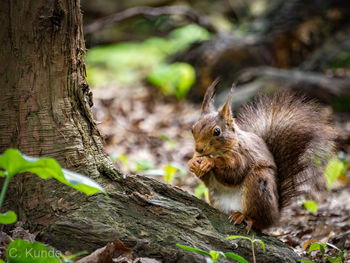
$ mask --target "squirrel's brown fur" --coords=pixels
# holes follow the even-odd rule
[[[202,106],[200,118],[194,125],[192,130],[195,142],[195,155],[189,162],[189,169],[201,178],[209,189],[210,202],[216,207],[228,213],[233,213],[231,217],[237,224],[246,219],[248,231],[253,223],[256,228],[265,228],[278,221],[281,209],[287,205],[293,197],[299,194],[299,185],[312,182],[320,176],[320,166],[332,153],[335,133],[333,129],[328,123],[328,119],[317,104],[304,98],[290,93],[280,92],[272,96],[260,96],[252,103],[245,105],[241,110],[235,120],[232,115],[230,105],[232,90],[226,102],[217,112],[214,108],[213,103],[216,82],[207,91]]]
[[[237,120],[238,124],[243,129],[255,133],[264,140],[273,156],[277,167],[278,188],[279,196],[279,207],[282,208],[289,204],[290,199],[298,194],[297,185],[305,181],[313,182],[320,174],[321,163],[323,162],[332,154],[335,135],[333,128],[328,124],[328,117],[314,101],[307,100],[305,97],[294,94],[281,92],[275,94],[271,97],[265,96],[259,96],[254,102],[243,107],[238,116]]]

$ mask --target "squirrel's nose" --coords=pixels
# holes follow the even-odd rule
[[[203,153],[203,148],[196,147],[196,152],[201,153]]]

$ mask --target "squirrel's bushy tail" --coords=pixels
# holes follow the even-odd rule
[[[283,93],[279,92],[270,97],[263,95],[258,97],[251,103],[244,106],[239,113],[237,121],[242,129],[252,132],[260,136],[266,143],[273,155],[277,166],[277,174],[279,198],[279,203],[280,209],[288,205],[291,198],[300,193],[298,185],[306,181],[314,182],[322,173],[321,169],[324,165],[329,157],[333,154],[334,148],[335,131],[328,123],[328,116],[315,102],[291,93]]]

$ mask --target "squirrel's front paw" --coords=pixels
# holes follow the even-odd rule
[[[208,172],[214,167],[214,160],[209,158],[203,158],[200,163],[199,167],[198,168],[198,174],[196,174],[200,177],[201,177]]]
[[[196,157],[197,158],[193,158],[188,162],[188,166],[190,170],[190,171],[197,175],[199,177],[201,177],[208,172],[214,167],[214,163],[213,159],[208,158],[204,158]]]
[[[190,171],[198,176],[198,172],[201,161],[200,157],[195,157],[191,159],[188,162],[188,167]]]

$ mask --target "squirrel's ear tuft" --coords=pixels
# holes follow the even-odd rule
[[[216,78],[213,82],[207,89],[205,94],[204,97],[201,108],[201,115],[204,114],[209,113],[215,110],[214,105],[214,99],[216,91],[216,87],[220,80],[220,78]]]
[[[232,123],[233,121],[233,117],[231,107],[231,100],[233,93],[234,87],[235,89],[235,84],[232,84],[232,86],[227,98],[227,99],[224,105],[220,108],[219,113],[221,117],[222,118],[228,122],[228,123]]]

